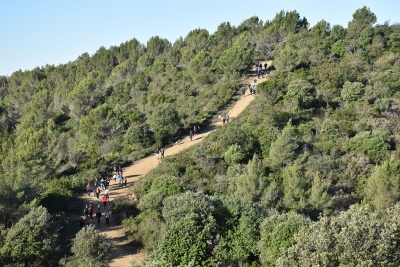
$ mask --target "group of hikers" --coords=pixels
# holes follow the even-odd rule
[[[80,229],[81,228],[86,224],[88,225],[91,224],[94,212],[94,208],[93,208],[92,204],[88,204],[90,205],[86,205],[84,209],[84,213],[86,214],[86,221],[85,219],[81,217],[79,221],[80,225]],[[104,216],[106,220],[106,225],[110,226],[109,225],[109,220],[111,217],[109,210],[106,210],[104,214],[102,214],[100,204],[98,204],[97,209],[97,211],[95,215],[97,219],[97,224],[100,225],[100,220],[102,216]],[[104,205],[104,209],[106,206],[107,205]],[[107,202],[102,202],[105,203]]]
[[[164,157],[164,149],[162,148],[156,148],[155,153],[157,161],[159,159],[163,159]]]
[[[230,119],[229,114],[228,116],[225,112],[225,114],[221,116],[219,113],[218,117],[218,121],[220,122],[222,121],[224,125],[225,121],[226,123],[229,122],[229,117]]]
[[[200,134],[201,129],[200,126],[193,126],[193,132],[191,129],[189,132],[189,137],[192,142],[192,139],[196,134]]]
[[[259,79],[261,74],[262,77],[264,77],[264,74],[268,74],[269,72],[268,68],[267,70],[268,64],[266,63],[264,63],[264,71],[263,69],[263,65],[259,62],[258,61],[255,65],[256,71],[256,73]]]
[[[105,178],[101,177],[99,181],[97,178],[94,182],[93,189],[89,182],[86,187],[88,196],[90,196],[92,191],[98,200],[103,189],[103,196],[101,201],[103,204],[104,210],[109,200],[110,190],[110,183],[111,179],[108,177]],[[127,180],[123,177],[122,170],[119,166],[119,168],[114,167],[112,175],[113,185],[117,184],[117,178],[119,182],[120,187],[127,186]],[[86,222],[81,216],[80,221],[80,225],[81,229],[85,224],[90,224],[94,213],[93,208],[91,204],[85,206],[84,211],[86,215]],[[256,62],[255,67],[257,76],[260,78],[260,74],[263,78],[265,73],[269,74],[268,64],[264,62],[264,71],[263,66],[260,62]],[[111,217],[109,210],[105,210],[104,216],[101,212],[101,208],[99,203],[97,209],[96,216],[98,224],[100,224],[100,217],[105,216],[106,220],[106,224],[109,225],[109,220]],[[193,131],[191,130],[189,131],[189,135],[191,142],[195,135],[200,133],[200,126],[193,126]],[[247,84],[251,95],[256,95],[256,84],[257,80],[255,78],[252,84]],[[164,158],[164,148],[158,148],[155,151],[157,161]],[[226,114],[222,115],[218,114],[218,121],[224,124],[229,121],[229,115]],[[243,86],[242,91],[243,97],[245,94],[246,88]]]
[[[88,182],[86,187],[87,194],[90,198],[92,190],[95,197],[100,201],[100,194],[103,194],[101,201],[103,204],[103,208],[106,209],[107,203],[109,201],[110,191],[110,184],[111,180],[110,177],[101,177],[93,182],[93,186]],[[121,166],[118,168],[114,167],[112,174],[113,186],[118,185],[122,187],[127,186],[127,179],[123,175]],[[86,220],[81,217],[79,221],[81,229],[85,224],[91,224],[94,212],[93,206],[90,204],[85,206],[84,211],[86,215]],[[109,219],[111,218],[111,214],[107,209],[103,216],[101,212],[101,208],[99,203],[98,205],[96,214],[97,221],[100,225],[100,218],[105,215],[106,220],[106,224],[109,225]],[[117,184],[117,178],[120,181]]]
[[[255,96],[256,92],[256,84],[257,80],[255,78],[253,82],[254,83],[248,84],[248,87],[250,92],[250,96],[253,95]],[[244,86],[242,89],[242,95],[245,96],[245,93],[246,89]]]

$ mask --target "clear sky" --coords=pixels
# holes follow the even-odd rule
[[[85,52],[92,54],[101,46],[108,48],[134,38],[145,44],[151,37],[156,35],[167,39],[173,43],[179,36],[185,37],[189,31],[198,28],[205,28],[211,33],[215,32],[219,24],[229,21],[233,25],[237,26],[243,21],[253,16],[257,16],[264,21],[273,19],[276,13],[282,10],[289,11],[296,10],[302,17],[306,17],[311,27],[323,18],[332,25],[339,24],[346,27],[356,9],[367,6],[376,14],[379,24],[389,20],[392,24],[400,21],[397,19],[400,6],[400,1],[390,0],[373,1],[369,0],[337,0],[333,1],[311,0],[280,0],[274,1],[258,0],[254,1],[224,0],[200,0],[196,1],[184,0],[122,1],[116,0],[112,1],[68,0],[70,1],[48,0],[18,0],[12,1],[0,0],[0,75],[10,76],[13,72],[20,69],[28,70],[48,64],[56,65],[73,61],[80,55]]]

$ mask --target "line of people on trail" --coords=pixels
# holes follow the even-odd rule
[[[225,114],[221,116],[219,113],[218,117],[218,121],[221,122],[222,120],[223,124],[229,122],[229,117],[230,119],[229,114],[228,116],[225,112]]]
[[[106,209],[108,203],[110,198],[110,187],[111,178],[109,177],[103,178],[105,177],[101,177],[93,182],[93,186],[92,187],[89,181],[86,187],[87,194],[90,198],[92,190],[95,198],[96,198],[103,204],[103,208]],[[122,187],[127,186],[127,179],[123,177],[122,167],[117,168],[114,166],[112,174],[113,186],[118,186]],[[84,211],[86,215],[86,219],[80,218],[79,223],[82,228],[85,224],[91,224],[94,213],[93,206],[90,204],[85,206]],[[109,223],[109,219],[111,218],[111,214],[108,210],[102,215],[100,209],[100,204],[98,204],[98,209],[95,214],[99,225],[101,216],[106,216],[105,217],[107,226]],[[103,194],[102,198],[100,199],[100,194]],[[119,182],[116,182],[118,178]]]
[[[191,129],[189,132],[189,137],[192,142],[192,138],[197,134],[200,134],[201,130],[200,126],[193,126],[193,132]]]
[[[249,92],[251,93],[248,95],[252,96],[251,95],[255,96],[256,92],[256,84],[257,80],[255,78],[253,82],[254,83],[248,84]],[[242,89],[242,95],[245,96],[246,89],[244,86]]]
[[[92,222],[94,211],[92,204],[88,204],[90,205],[86,205],[84,209],[84,213],[86,214],[86,218],[80,217],[79,223],[81,229],[83,226],[92,224]],[[111,217],[111,214],[109,210],[106,210],[104,214],[104,215],[101,213],[101,209],[100,204],[98,204],[97,209],[97,211],[95,215],[97,219],[97,224],[100,225],[100,221],[102,216],[103,216],[105,217],[106,221],[106,225],[109,226],[109,221]],[[106,205],[104,205],[104,208],[106,208]],[[102,202],[105,203],[107,202]]]
[[[164,157],[164,149],[162,148],[156,148],[155,152],[156,158],[157,160],[165,158]]]
[[[264,70],[262,69],[263,65],[261,63],[257,62],[255,66],[256,66],[256,73],[259,79],[261,74],[262,78],[264,77],[264,74],[269,74],[269,70],[267,69],[268,65],[267,63],[264,63]]]

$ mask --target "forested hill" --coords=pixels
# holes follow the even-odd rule
[[[386,209],[394,206],[400,198],[400,169],[398,148],[400,91],[400,26],[396,24],[376,24],[377,19],[372,11],[365,7],[355,11],[347,28],[321,21],[311,28],[306,20],[295,11],[277,13],[274,19],[264,22],[253,16],[236,27],[223,22],[213,34],[203,29],[195,29],[173,43],[156,35],[143,45],[135,39],[108,49],[102,47],[93,55],[83,54],[76,60],[67,64],[14,72],[10,77],[0,77],[0,128],[1,134],[0,165],[0,223],[5,230],[1,235],[0,263],[46,261],[53,248],[45,245],[39,254],[34,249],[21,253],[16,250],[23,223],[38,218],[35,213],[48,214],[39,207],[26,214],[32,207],[43,205],[53,215],[60,212],[66,199],[113,166],[132,161],[174,141],[195,125],[207,126],[217,111],[223,110],[233,99],[241,87],[248,67],[258,60],[273,60],[274,71],[265,82],[257,87],[258,96],[247,112],[187,153],[165,160],[158,169],[149,174],[137,188],[139,215],[124,222],[134,237],[152,256],[149,266],[274,266],[335,266],[344,265],[398,266],[400,262],[396,253],[400,244],[399,207],[395,207],[385,214]],[[57,238],[48,231],[37,235],[49,244]],[[348,207],[357,204],[370,204],[365,207]]]

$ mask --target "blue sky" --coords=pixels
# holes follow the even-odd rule
[[[252,16],[257,16],[264,21],[273,19],[276,13],[282,10],[290,11],[295,10],[307,18],[311,26],[323,18],[332,25],[339,24],[346,27],[356,9],[367,6],[376,14],[379,24],[388,21],[392,23],[400,22],[396,16],[400,6],[400,2],[388,0],[375,1],[343,0],[330,1],[312,0],[286,0],[274,1],[258,0],[254,1],[224,0],[208,0],[190,1],[186,0],[120,1],[92,1],[86,0],[52,1],[48,0],[34,1],[29,0],[13,1],[0,0],[0,75],[10,75],[19,69],[28,70],[48,64],[56,65],[74,60],[85,51],[92,55],[101,46],[110,47],[134,38],[145,44],[153,36],[157,35],[167,39],[173,43],[179,36],[185,37],[189,31],[198,28],[205,28],[211,33],[215,32],[219,24],[227,21],[236,26]]]

